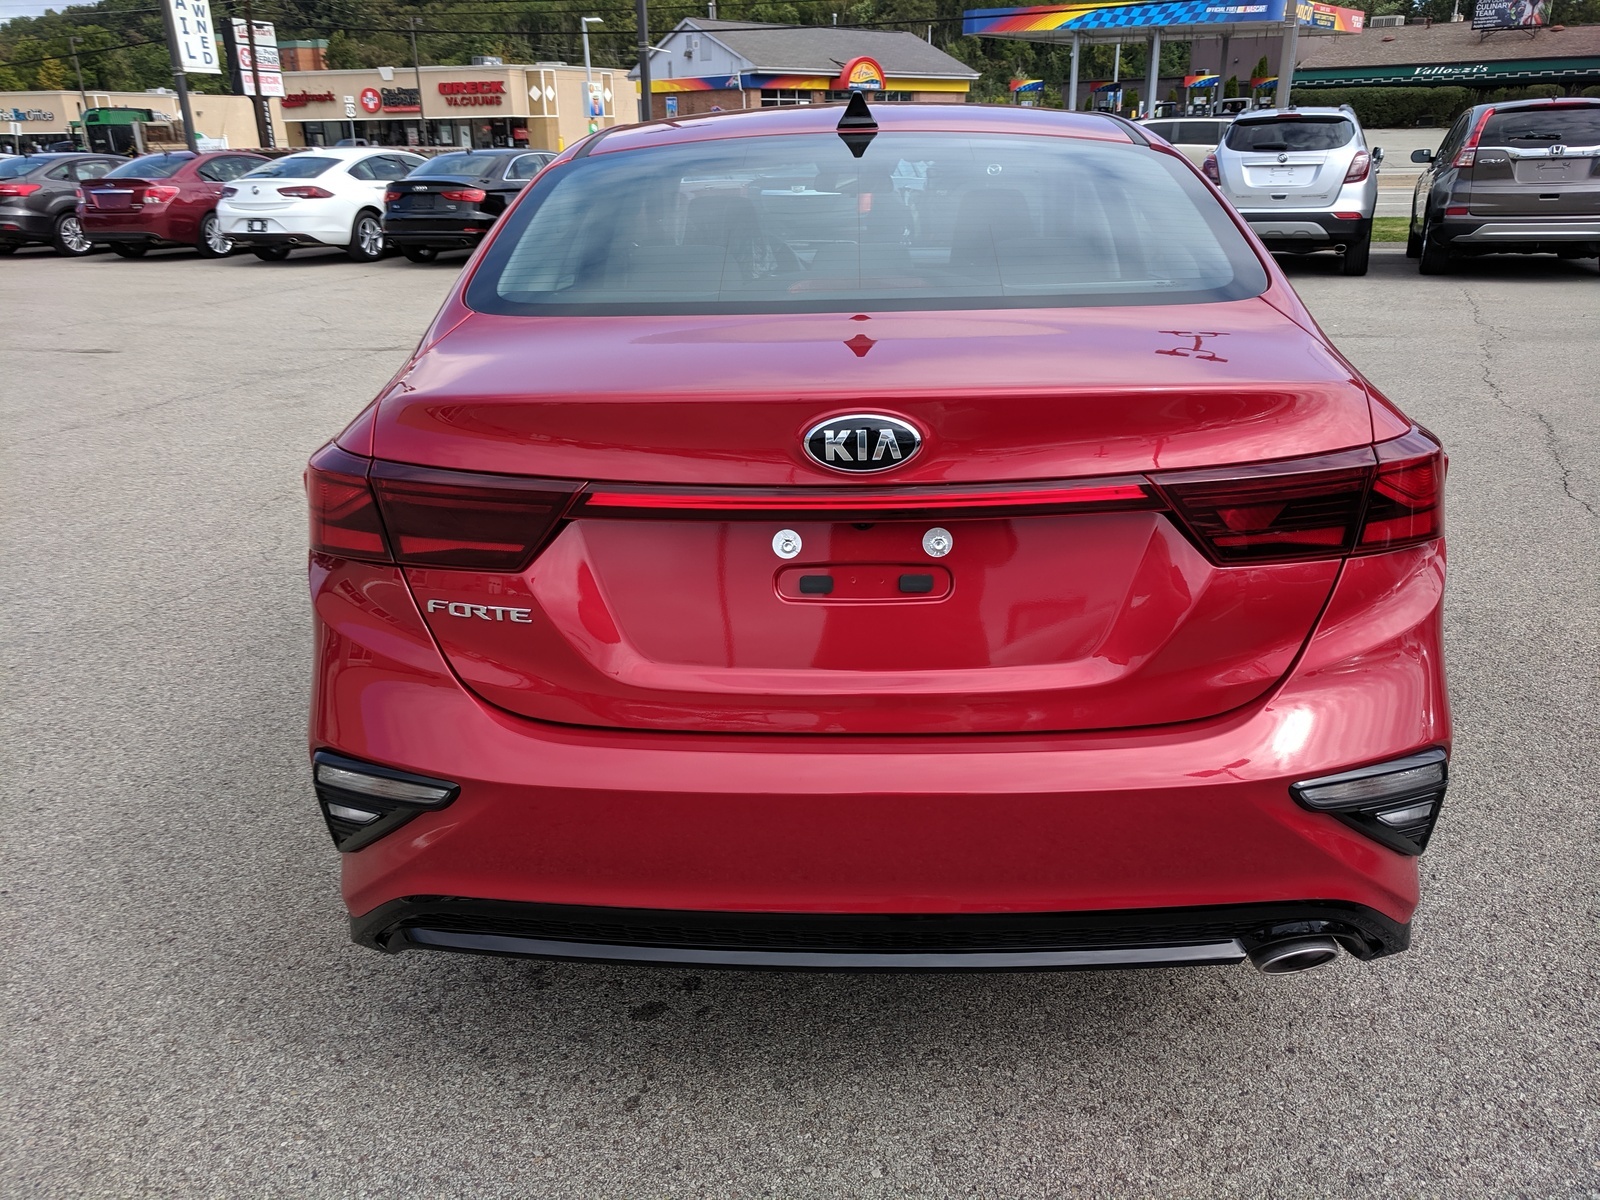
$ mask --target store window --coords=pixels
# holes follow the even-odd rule
[[[772,107],[806,105],[812,103],[814,93],[807,91],[803,91],[783,89],[762,89],[761,94],[761,107]]]
[[[869,103],[898,102],[910,103],[914,101],[914,93],[906,91],[883,91],[866,94]],[[849,91],[829,91],[826,95],[828,101],[832,102],[843,101],[848,101],[853,93]]]

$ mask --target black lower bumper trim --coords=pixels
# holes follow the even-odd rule
[[[719,912],[551,905],[418,895],[393,901],[351,921],[353,941],[391,953],[418,948],[542,958],[720,967],[832,970],[1025,970],[1120,967],[1237,962],[1256,946],[1290,937],[1331,936],[1356,958],[1369,959],[1405,950],[1410,928],[1364,906],[1332,900],[1203,907],[1048,913],[919,914],[839,914]]]
[[[236,246],[245,248],[296,247],[322,247],[343,248],[342,244],[325,242],[311,235],[282,233],[261,233],[233,233],[224,235]]]

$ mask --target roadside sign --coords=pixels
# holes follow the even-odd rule
[[[232,19],[231,24],[236,56],[243,95],[255,95],[254,80],[259,77],[261,95],[268,97],[283,97],[285,93],[279,50],[274,25],[268,22],[255,21],[251,30],[244,20]],[[257,60],[252,62],[249,42],[253,31]]]
[[[353,101],[348,100],[344,105],[344,114],[347,119],[354,119],[357,115],[357,110]]]

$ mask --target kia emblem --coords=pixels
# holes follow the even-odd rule
[[[884,471],[904,464],[917,454],[922,445],[922,435],[914,426],[902,420],[879,414],[852,414],[828,419],[813,426],[804,436],[803,443],[806,454],[817,464],[835,470],[853,473],[868,473]]]

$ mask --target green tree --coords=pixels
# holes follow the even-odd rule
[[[1230,75],[1224,83],[1223,92],[1223,98],[1235,98],[1239,96],[1240,92],[1239,82],[1237,76]]]
[[[60,58],[45,58],[38,66],[36,73],[36,86],[39,90],[50,91],[66,90],[68,80],[68,67]]]
[[[1264,78],[1270,75],[1270,64],[1267,56],[1263,55],[1258,61],[1252,72],[1252,79]]]

